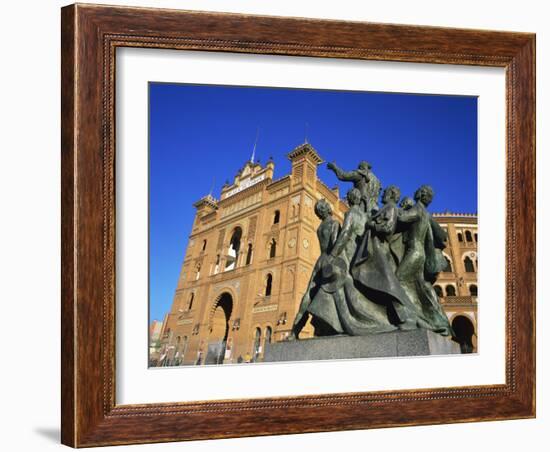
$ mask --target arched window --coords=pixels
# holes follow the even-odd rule
[[[273,225],[274,224],[278,224],[280,220],[280,211],[278,210],[277,209],[274,213]]]
[[[271,273],[269,273],[266,278],[265,295],[266,296],[270,296],[272,291],[272,282],[273,278]]]
[[[269,326],[267,326],[265,332],[265,343],[271,343],[272,335],[272,328]]]
[[[452,272],[452,267],[450,259],[446,256],[444,256],[446,263],[446,265],[444,269],[442,270],[445,272]]]
[[[191,310],[193,305],[194,297],[194,293],[191,293],[188,304],[187,310]]]
[[[474,239],[477,244],[478,241],[478,234],[476,233],[474,233]]]
[[[456,291],[454,286],[452,285],[447,285],[445,288],[446,297],[447,296],[456,296]]]
[[[197,264],[196,269],[196,278],[194,279],[198,280],[200,277],[201,265],[199,264]]]
[[[476,284],[471,284],[469,287],[470,295],[473,296],[477,296],[478,294],[478,288]]]
[[[459,232],[457,235],[458,239],[459,242],[463,242],[464,240],[463,241],[463,237],[462,233]]]
[[[231,270],[235,268],[237,264],[237,260],[241,244],[242,230],[240,227],[236,227],[231,237],[229,247],[227,254],[225,265],[225,270]]]
[[[204,241],[203,239],[202,250],[203,251],[205,251],[207,243],[207,242],[206,238]]]
[[[467,256],[464,259],[464,267],[466,272],[475,272],[473,261]]]
[[[261,332],[260,328],[256,328],[254,340],[254,360],[258,357],[261,352]]]
[[[214,270],[214,274],[217,274],[219,272],[220,260],[220,256],[219,253],[216,257],[215,267]]]
[[[472,242],[473,241],[472,237],[472,233],[468,230],[466,231],[465,232],[466,241],[468,242]]]
[[[274,258],[276,255],[276,243],[275,239],[272,239],[270,243],[269,258]]]
[[[443,291],[441,287],[442,286],[436,285],[434,286],[434,290],[438,297],[443,297]]]
[[[252,261],[252,245],[250,242],[248,245],[246,259],[246,265],[250,265]]]

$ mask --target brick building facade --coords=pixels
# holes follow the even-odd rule
[[[448,233],[447,248],[443,251],[448,263],[446,271],[440,273],[434,287],[449,318],[457,336],[461,341],[466,351],[477,351],[477,334],[478,312],[477,308],[478,296],[478,238],[477,215],[469,214],[458,214],[445,213],[433,215],[436,220]]]

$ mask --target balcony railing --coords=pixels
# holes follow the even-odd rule
[[[472,304],[472,305],[477,303],[477,296],[447,296],[445,297],[440,297],[443,302],[443,303],[450,304]]]

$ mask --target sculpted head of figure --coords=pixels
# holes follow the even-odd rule
[[[413,199],[407,196],[401,200],[400,206],[403,210],[407,210],[413,207],[414,203]]]
[[[358,170],[359,169],[365,172],[368,172],[372,167],[370,163],[366,161],[361,161],[358,166]]]
[[[399,187],[398,187],[394,185],[387,186],[383,193],[382,200],[383,204],[386,204],[392,201],[396,203],[399,201],[401,195]]]
[[[361,202],[361,193],[357,188],[353,188],[348,191],[346,196],[347,200],[350,205],[350,206],[357,205]]]
[[[414,195],[414,197],[415,201],[419,202],[419,201],[426,206],[428,206],[432,201],[434,196],[434,192],[431,186],[427,185],[423,185],[417,189]]]
[[[322,220],[332,215],[332,209],[329,203],[324,199],[321,199],[316,202],[314,209],[316,215]]]

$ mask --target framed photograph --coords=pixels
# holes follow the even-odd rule
[[[524,418],[535,417],[535,38],[534,34],[76,4],[62,10],[62,443],[79,447]]]

